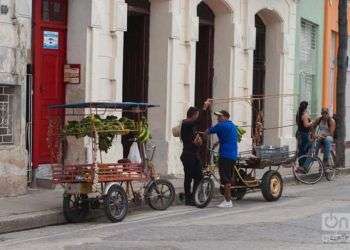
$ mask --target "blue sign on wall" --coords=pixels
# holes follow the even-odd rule
[[[59,47],[58,42],[59,44],[59,33],[54,31],[44,31],[43,36],[43,48],[46,49],[58,49]]]

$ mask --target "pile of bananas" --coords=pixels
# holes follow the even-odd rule
[[[142,143],[144,143],[151,139],[151,134],[150,129],[147,122],[144,120],[142,121],[141,121],[138,127],[139,127],[137,136],[137,140]]]
[[[94,114],[95,115],[90,115],[84,118],[80,121],[70,121],[64,126],[63,131],[64,136],[74,136],[78,139],[86,136],[90,137],[94,137],[94,132],[98,133],[99,145],[99,149],[102,151],[107,152],[112,146],[113,141],[115,137],[119,135],[134,134],[138,141],[143,143],[147,141],[151,138],[149,127],[147,122],[145,118],[144,118],[139,122],[123,117],[119,119],[115,116],[108,116],[104,119],[98,115]]]

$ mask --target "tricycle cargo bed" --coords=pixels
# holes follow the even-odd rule
[[[262,169],[273,166],[287,166],[294,163],[296,158],[296,152],[292,152],[288,151],[286,152],[282,149],[283,153],[280,153],[280,148],[274,154],[270,148],[268,154],[267,151],[266,152],[257,154],[256,151],[247,151],[241,152],[238,158],[237,164],[238,166],[243,168]]]
[[[136,181],[143,180],[147,178],[146,174],[143,171],[143,166],[139,164],[131,163],[117,163],[107,164],[97,164],[96,167],[92,164],[66,165],[65,166],[59,165],[53,165],[53,179],[55,183],[93,183],[95,176],[95,172],[99,182],[115,182],[132,181]]]

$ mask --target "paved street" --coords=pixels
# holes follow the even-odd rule
[[[260,193],[249,193],[244,200],[234,203],[235,207],[231,209],[219,209],[214,206],[221,200],[215,199],[208,208],[203,209],[181,206],[175,206],[164,212],[150,211],[152,210],[134,212],[128,216],[124,222],[117,224],[111,224],[105,219],[79,224],[70,224],[0,235],[0,249],[90,249],[221,249],[350,249],[350,243],[338,244],[324,244],[321,236],[328,233],[321,230],[321,214],[329,212],[350,212],[350,176],[338,177],[336,182],[323,182],[313,186],[299,185],[290,185],[285,188],[283,197],[277,202],[271,203],[265,202]]]

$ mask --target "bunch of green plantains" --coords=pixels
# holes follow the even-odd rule
[[[238,143],[239,142],[240,143],[244,134],[246,134],[246,130],[244,128],[237,126]]]
[[[98,115],[94,114],[86,117],[79,121],[70,121],[64,126],[63,131],[63,135],[68,136],[74,136],[77,138],[82,138],[86,136],[93,138],[95,136],[95,132],[98,135],[99,147],[100,150],[106,152],[112,147],[112,143],[114,138],[119,135],[123,135],[130,134],[134,135],[140,143],[144,143],[151,139],[151,135],[150,131],[149,126],[146,119],[144,118],[137,122],[133,120],[123,117],[119,119],[115,116],[107,116],[106,118],[102,118]]]

